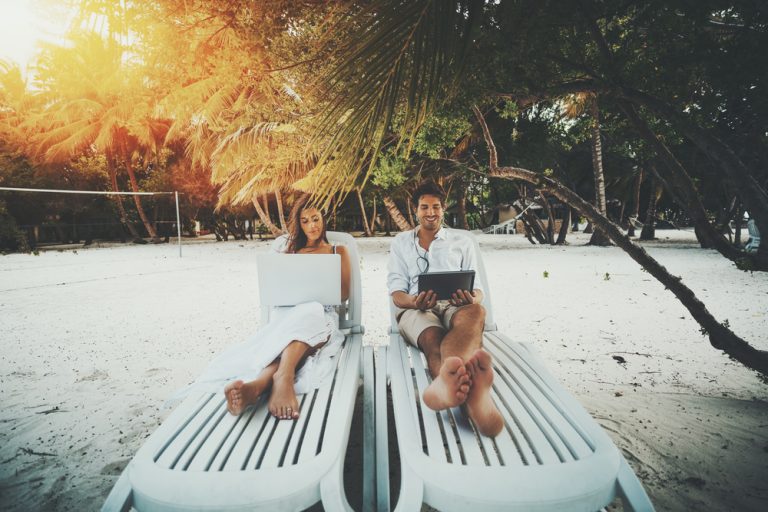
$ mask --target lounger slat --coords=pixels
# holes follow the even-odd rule
[[[436,412],[428,408],[423,401],[423,394],[430,382],[428,370],[425,364],[423,353],[412,347],[408,347],[415,377],[416,383],[415,393],[418,398],[418,404],[422,413],[426,438],[430,456],[453,463],[461,464],[461,456],[448,413],[444,411]]]
[[[316,406],[316,400],[317,390],[312,390],[301,397],[300,417],[296,422],[296,428],[291,437],[290,441],[286,450],[284,460],[280,465],[283,466],[293,465],[298,456],[298,451],[306,436],[305,430],[309,418],[311,418],[313,410]]]
[[[520,346],[505,342],[502,347],[507,346],[509,351],[515,353],[518,366],[536,386],[538,390],[546,396],[546,403],[555,410],[549,412],[553,418],[562,419],[565,423],[558,426],[567,437],[562,438],[579,458],[593,453],[595,443],[583,429],[570,410],[562,401],[556,392],[542,376],[546,370],[542,368],[535,368],[531,366],[532,359],[527,350]],[[498,340],[503,340],[503,337],[497,335]]]
[[[209,395],[208,399],[204,405],[182,426],[173,440],[156,460],[157,466],[168,468],[174,468],[190,446],[213,418],[221,402],[212,395]]]
[[[241,438],[249,423],[252,419],[255,409],[251,409],[238,416],[233,416],[235,422],[231,430],[223,441],[222,445],[217,451],[208,468],[211,471],[221,471],[232,453],[234,448]],[[264,402],[260,400],[254,407],[257,407]]]
[[[315,402],[311,409],[310,415],[306,420],[306,427],[304,433],[304,438],[299,448],[298,463],[316,457],[317,449],[326,410],[329,406],[329,402],[332,398],[330,395],[334,380],[338,373],[338,365],[332,377],[329,377],[317,391],[315,398]],[[346,344],[349,337],[347,337]]]
[[[407,405],[414,420],[415,429],[408,432],[398,432],[398,436],[411,436],[418,437],[418,443],[427,454],[440,460],[447,461],[441,436],[435,435],[425,436],[425,431],[439,432],[436,416],[430,414],[425,417],[423,413],[424,409],[420,397],[420,391],[414,383],[415,370],[412,365],[411,347],[403,340],[402,342],[396,341],[395,345],[398,349],[390,351],[392,364],[397,365],[402,369],[407,397]],[[398,336],[394,335],[390,338],[397,340]],[[423,425],[426,420],[428,426]]]
[[[495,439],[496,445],[500,451],[505,465],[512,465],[510,466],[537,464],[536,454],[532,450],[530,442],[521,429],[518,421],[512,412],[513,408],[510,403],[509,390],[503,391],[499,391],[499,382],[502,380],[496,375],[493,390],[494,400],[503,416],[505,423],[505,428]],[[511,401],[515,404],[514,396]]]
[[[228,431],[233,427],[235,417],[230,414],[226,409],[226,401],[223,399],[215,414],[215,419],[199,438],[196,449],[187,451],[177,466],[184,470],[205,470],[219,448],[226,436]]]
[[[257,442],[268,434],[267,429],[271,418],[266,407],[261,401],[261,406],[257,407],[253,406],[248,408],[243,414],[248,414],[249,416],[247,423],[228,456],[223,463],[222,471],[241,471],[247,464]]]
[[[454,420],[460,443],[464,456],[467,465],[475,466],[484,466],[491,465],[484,452],[485,448],[479,440],[480,435],[476,433],[475,428],[471,421],[461,408],[456,407],[450,410]]]
[[[279,467],[292,437],[295,433],[296,421],[292,420],[276,420],[277,424],[269,444],[265,448],[261,460],[255,467],[258,469],[264,468],[266,469]],[[304,395],[298,399],[301,401]]]
[[[517,441],[521,444],[526,441],[535,456],[529,463],[556,463],[562,461],[540,426],[545,423],[542,418],[538,417],[535,407],[531,405],[517,383],[509,377],[510,370],[491,352],[494,357],[495,367],[498,371],[494,377],[494,385],[499,396],[499,405],[504,407],[502,413],[508,415],[513,422],[517,425],[523,437]]]
[[[574,421],[566,416],[567,412],[549,387],[544,385],[539,378],[533,373],[519,354],[510,348],[505,349],[496,342],[495,346],[499,361],[505,360],[510,363],[507,368],[510,372],[508,377],[514,380],[536,410],[539,416],[544,422],[541,427],[547,434],[553,447],[564,461],[576,459],[591,455],[592,450],[581,435],[573,427]]]

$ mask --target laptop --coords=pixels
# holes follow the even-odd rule
[[[289,306],[312,301],[325,305],[341,305],[341,257],[337,254],[280,254],[270,253],[257,255],[257,267],[260,299],[261,305],[274,306]]]

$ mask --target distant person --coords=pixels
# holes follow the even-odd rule
[[[475,290],[457,290],[450,300],[438,301],[433,291],[418,293],[418,275],[426,272],[476,270],[477,257],[472,240],[461,231],[442,227],[446,195],[435,183],[427,182],[418,187],[412,197],[420,225],[415,229],[401,233],[392,241],[389,261],[388,288],[397,311],[398,326],[404,339],[424,352],[433,381],[425,390],[423,396],[424,403],[433,410],[440,410],[465,404],[468,413],[483,435],[494,437],[503,429],[503,419],[490,395],[493,373],[491,355],[482,349],[482,336],[486,312],[482,305],[483,293],[476,280]]]
[[[332,370],[331,359],[338,351],[345,336],[340,331],[338,314],[334,306],[324,306],[316,302],[309,302],[290,307],[275,308],[271,321],[246,342],[229,349],[217,357],[191,387],[197,386],[209,389],[223,389],[227,402],[227,410],[234,415],[240,415],[246,407],[255,403],[262,395],[269,393],[268,409],[278,419],[298,419],[300,411],[296,394],[314,389]],[[316,208],[303,205],[296,208],[290,223],[290,234],[276,239],[272,247],[275,252],[303,254],[339,254],[341,258],[341,297],[344,301],[349,297],[350,283],[350,257],[345,247],[329,244],[326,235],[326,225],[321,212]]]

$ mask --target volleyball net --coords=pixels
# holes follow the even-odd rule
[[[109,196],[171,196],[175,204],[175,221],[154,220],[151,224],[175,224],[177,241],[178,241],[179,257],[182,257],[181,234],[181,225],[179,205],[179,191],[145,192],[103,191],[70,190],[62,189],[44,189],[30,188],[8,187],[0,187],[0,192],[8,192],[54,194],[67,194],[86,195]],[[122,225],[126,222],[122,218],[120,222],[90,222],[80,223],[79,226],[84,227],[92,227],[102,225]]]

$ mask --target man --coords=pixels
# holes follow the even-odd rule
[[[493,373],[490,355],[481,348],[485,311],[482,305],[483,291],[476,280],[475,290],[457,290],[449,301],[437,301],[434,291],[418,292],[418,275],[427,272],[466,270],[476,270],[476,257],[473,241],[461,232],[442,227],[445,202],[445,194],[435,183],[428,182],[421,185],[412,196],[419,222],[419,228],[399,234],[392,243],[389,262],[388,289],[397,310],[399,328],[406,341],[421,349],[425,354],[433,381],[426,389],[423,396],[424,403],[433,410],[440,410],[465,404],[468,413],[482,434],[493,437],[503,429],[503,420],[490,395]]]

